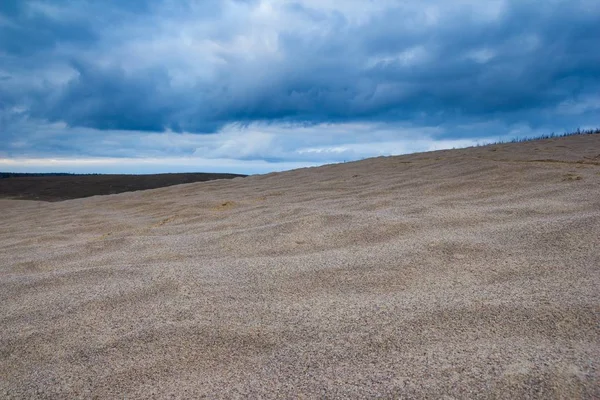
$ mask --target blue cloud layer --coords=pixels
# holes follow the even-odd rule
[[[563,129],[595,123],[600,115],[600,3],[594,0],[484,1],[387,1],[330,0],[278,1],[273,0],[143,1],[54,1],[4,0],[0,6],[0,134],[5,139],[0,150],[12,155],[31,149],[32,131],[40,144],[51,140],[39,132],[45,124],[64,124],[65,133],[80,134],[83,127],[99,139],[106,132],[165,132],[215,133],[232,124],[297,124],[304,126],[323,124],[369,123],[423,127],[442,126],[438,138],[485,137],[473,127],[488,121],[501,121],[504,127],[527,125],[528,129]],[[27,138],[30,146],[14,146]],[[51,143],[60,148],[55,135]]]

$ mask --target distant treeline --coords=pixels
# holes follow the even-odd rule
[[[138,176],[143,176],[174,175],[172,176],[181,175],[212,175],[209,173],[172,173],[150,174],[113,174],[91,173],[63,173],[59,172],[39,173],[22,173],[4,172],[0,172],[0,179],[5,178],[12,178],[35,177],[50,177],[73,176],[112,176],[116,177],[131,176],[131,177]],[[232,175],[230,177],[238,176],[242,177],[247,175],[237,174],[220,174],[224,176]],[[214,175],[219,175],[219,174],[211,174]]]
[[[56,176],[69,176],[78,175],[80,174],[64,173],[57,173],[59,172],[53,173],[22,173],[4,172],[0,172],[0,179],[4,178],[19,177],[33,177]],[[88,175],[98,175],[96,174],[85,174]]]
[[[133,175],[123,174],[82,174],[60,173],[0,173],[0,185],[0,198],[51,201],[57,201],[80,198],[98,195],[107,195],[140,190],[153,189],[175,185],[209,181],[219,179],[231,179],[241,177],[244,175],[217,173],[177,173]]]

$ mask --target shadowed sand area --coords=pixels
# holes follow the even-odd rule
[[[600,134],[381,158],[294,171],[52,203],[0,199],[0,398],[128,397],[289,398],[297,397],[324,398],[600,398]]]

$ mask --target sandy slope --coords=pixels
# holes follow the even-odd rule
[[[1,200],[0,245],[0,397],[191,397],[335,397],[526,398],[600,398],[600,134],[534,142],[383,158],[296,171],[54,203]]]

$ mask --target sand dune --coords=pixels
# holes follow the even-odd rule
[[[600,398],[600,134],[382,158],[316,168],[52,203],[0,199],[0,398],[56,398],[89,397],[328,398]]]

